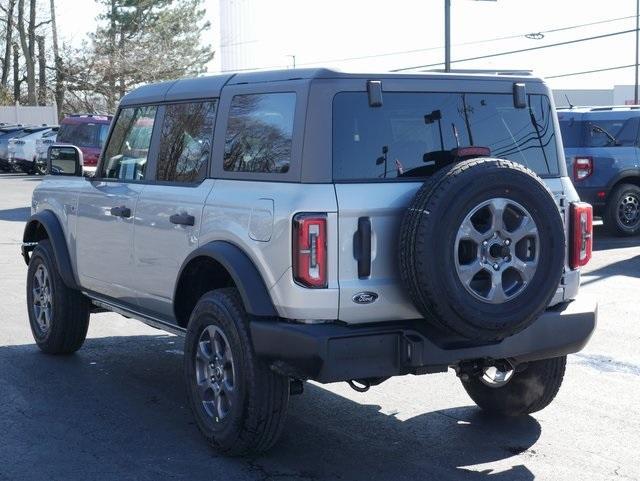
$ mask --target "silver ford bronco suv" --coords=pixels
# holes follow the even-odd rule
[[[94,177],[82,176],[82,153],[71,145],[50,146],[47,176],[34,191],[31,216],[24,231],[22,254],[28,265],[27,300],[30,325],[38,347],[50,354],[70,354],[85,342],[90,313],[109,310],[185,337],[184,372],[189,402],[199,429],[213,446],[230,455],[267,450],[283,430],[289,395],[302,393],[304,379],[325,383],[345,381],[361,392],[394,376],[455,371],[472,400],[484,410],[504,415],[525,415],[546,407],[558,392],[565,371],[566,355],[583,349],[596,326],[597,304],[578,297],[580,268],[590,260],[592,244],[592,206],[580,202],[567,174],[552,96],[543,81],[527,74],[347,74],[322,68],[222,75],[166,82],[139,88],[123,97]]]

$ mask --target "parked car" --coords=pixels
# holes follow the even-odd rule
[[[36,140],[36,145],[35,149],[36,153],[35,158],[35,169],[38,174],[43,175],[46,173],[48,147],[56,143],[57,137],[58,129],[53,129],[46,133],[40,138]]]
[[[8,141],[21,133],[25,127],[19,124],[17,125],[7,125],[0,127],[0,170],[6,171],[12,170],[8,162]]]
[[[73,146],[50,146],[50,173],[33,192],[32,215],[24,230],[22,253],[28,266],[26,291],[30,325],[37,345],[47,353],[69,354],[83,345],[91,312],[106,309],[185,337],[184,372],[189,404],[206,439],[222,452],[236,454],[269,449],[283,430],[289,395],[302,393],[304,379],[325,383],[343,381],[362,392],[394,376],[455,370],[468,394],[484,410],[505,415],[525,415],[545,408],[557,394],[565,374],[566,355],[584,347],[596,326],[596,303],[578,295],[581,268],[591,257],[592,206],[580,202],[566,170],[551,93],[540,79],[527,75],[485,74],[348,74],[319,69],[210,76],[142,87],[123,97],[94,177],[82,180],[82,152]]]
[[[58,126],[46,126],[30,127],[26,128],[19,134],[8,141],[8,163],[13,170],[20,171],[29,174],[33,174],[37,173],[36,156],[36,142],[42,138],[43,136],[52,132],[55,134],[58,130]]]
[[[76,114],[65,117],[61,122],[56,142],[74,145],[80,148],[83,154],[84,162],[83,168],[85,172],[92,174],[95,172],[99,157],[107,136],[112,116],[87,114]]]
[[[634,106],[578,107],[557,109],[568,168],[581,199],[593,205],[595,215],[602,217],[604,225],[612,234],[620,236],[632,236],[640,233],[640,141],[639,135],[640,119],[640,107]]]

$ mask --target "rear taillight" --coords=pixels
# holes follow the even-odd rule
[[[573,176],[575,181],[579,181],[584,179],[592,175],[593,171],[593,158],[589,156],[582,157],[576,157],[574,161],[573,168]]]
[[[314,288],[327,288],[327,231],[325,214],[311,214],[305,213],[296,215],[293,220],[293,258],[294,280],[305,287]]]
[[[589,203],[577,202],[571,204],[571,237],[572,239],[570,253],[570,268],[576,269],[587,264],[591,258],[592,254],[593,230],[593,218],[592,207]]]

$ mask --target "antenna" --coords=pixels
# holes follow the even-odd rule
[[[568,96],[569,95],[565,93],[565,97],[569,106],[570,109],[573,109],[574,107],[574,106],[571,102]]]

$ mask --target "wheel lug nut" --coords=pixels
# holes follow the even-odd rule
[[[505,245],[508,246],[512,243],[511,242],[510,239],[506,239],[505,241]]]
[[[497,264],[493,264],[493,268],[497,271],[499,269],[499,265],[496,263]]]
[[[488,241],[486,240],[485,239],[482,243],[483,246],[487,246],[488,245]]]

